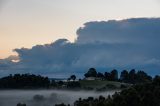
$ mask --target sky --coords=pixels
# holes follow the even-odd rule
[[[16,54],[16,52],[11,51],[16,48],[20,48],[24,47],[26,48],[30,48],[35,45],[39,44],[43,44],[50,43],[60,38],[65,38],[74,43],[77,37],[76,30],[85,23],[91,21],[103,20],[118,19],[123,19],[137,17],[160,17],[160,0],[99,0],[43,0],[0,0],[0,59],[6,58],[10,55]]]
[[[133,68],[139,70],[143,70],[152,75],[159,74],[160,64],[160,48],[159,44],[160,36],[160,1],[156,0],[100,0],[44,0],[0,0],[0,76],[17,73],[31,73],[40,74],[52,77],[65,77],[75,73],[75,74],[82,75],[89,67],[94,67],[101,71],[108,71],[115,68],[119,70],[127,69],[129,70]]]

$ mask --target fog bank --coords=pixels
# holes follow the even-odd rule
[[[99,97],[101,95],[105,97],[107,97],[107,95],[112,95],[115,91],[98,92],[90,91],[74,91],[56,90],[1,90],[0,93],[0,106],[16,106],[18,102],[19,103],[26,103],[27,105],[28,106],[53,106],[58,103],[58,104],[64,102],[62,103],[69,104],[73,104],[74,101],[79,99],[80,98],[87,98],[91,96],[94,97]]]

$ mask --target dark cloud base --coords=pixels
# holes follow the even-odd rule
[[[144,70],[152,75],[159,74],[160,64],[160,22],[160,18],[134,18],[128,19],[118,21],[114,20],[104,21],[99,22],[97,21],[84,23],[84,27],[80,27],[77,31],[77,35],[78,35],[77,39],[73,44],[66,39],[60,39],[50,44],[42,45],[38,45],[34,46],[30,49],[27,48],[15,49],[19,56],[18,58],[20,61],[15,63],[11,61],[17,59],[16,57],[12,56],[6,59],[0,60],[0,74],[1,76],[13,73],[32,73],[52,76],[53,77],[61,77],[68,76],[72,74],[82,75],[82,73],[86,72],[88,68],[93,67],[97,68],[99,72],[100,71],[109,71],[114,68],[121,70],[126,69],[130,69],[134,68],[138,70]]]

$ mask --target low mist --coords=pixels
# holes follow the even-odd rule
[[[92,96],[93,97],[99,97],[101,95],[105,97],[109,96],[107,95],[112,95],[115,91],[98,92],[90,91],[75,91],[57,90],[1,90],[0,93],[0,106],[15,106],[19,103],[24,103],[28,106],[55,106],[53,105],[63,103],[67,104],[71,104],[71,105],[77,100],[80,98],[84,99]]]

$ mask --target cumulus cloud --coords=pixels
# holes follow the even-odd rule
[[[160,64],[160,41],[159,43],[160,37],[160,18],[131,18],[133,19],[118,20],[120,21],[115,20],[103,21],[98,22],[98,21],[89,22],[85,23],[83,27],[80,27],[77,31],[77,35],[78,35],[77,39],[73,44],[66,39],[60,39],[50,44],[40,45],[33,46],[31,49],[26,48],[16,49],[15,50],[18,54],[19,62],[13,62],[9,60],[16,60],[17,58],[10,57],[6,59],[0,60],[0,69],[1,75],[9,73],[14,73],[18,72],[23,73],[33,73],[53,76],[54,77],[60,77],[69,75],[74,73],[80,75],[85,72],[86,72],[88,68],[93,67],[97,68],[99,72],[100,71],[109,71],[114,68],[121,70],[124,69],[131,69],[133,68],[141,70],[145,70],[149,73],[153,75],[155,74],[159,74]]]
[[[160,38],[159,34],[160,32],[159,28],[160,24],[160,19],[158,18],[149,19],[147,18],[133,18],[131,19],[122,20],[118,21],[114,20],[105,21],[97,22],[99,21],[85,23],[84,26],[85,27],[80,27],[77,31],[78,39],[77,37],[77,42],[80,43],[97,42],[116,43],[130,43],[134,44],[141,43],[147,44],[145,43],[157,43]],[[152,42],[153,40],[157,42]]]

